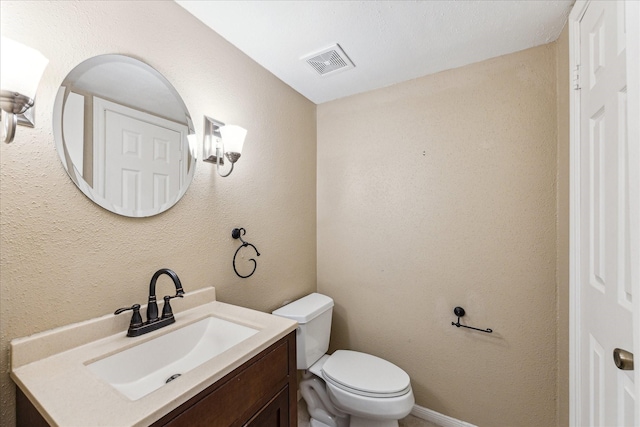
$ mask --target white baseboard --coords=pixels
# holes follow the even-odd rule
[[[411,412],[411,415],[436,424],[443,427],[478,427],[474,425],[451,417],[450,417],[429,409],[416,405],[415,404]]]

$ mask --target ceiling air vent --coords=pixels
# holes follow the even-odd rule
[[[302,58],[320,75],[325,76],[329,74],[354,68],[354,65],[338,44],[336,44],[324,50]]]

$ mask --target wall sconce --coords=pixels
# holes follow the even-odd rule
[[[34,99],[41,77],[49,61],[39,51],[2,36],[0,44],[0,106],[4,113],[3,122],[5,133],[5,144],[13,141],[17,124],[34,128]]]
[[[207,162],[216,163],[216,168],[219,175],[223,177],[229,176],[233,170],[234,164],[240,158],[247,130],[237,125],[227,125],[209,117],[205,116],[204,146],[203,149],[203,160]],[[231,168],[225,175],[219,171],[224,164],[224,156],[231,164]]]

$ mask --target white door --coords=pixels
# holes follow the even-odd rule
[[[573,424],[580,426],[638,426],[640,422],[636,417],[636,370],[620,370],[614,362],[614,353],[624,356],[618,349],[634,352],[634,307],[638,293],[638,269],[636,232],[640,218],[633,201],[640,188],[635,172],[640,166],[633,146],[639,142],[629,138],[627,67],[627,41],[624,1],[593,1],[577,4],[572,17],[575,21],[572,44],[573,64],[577,67],[574,117],[579,118],[574,124],[572,142],[572,198],[572,254],[573,258],[572,283],[574,347],[572,387],[576,397],[573,401]],[[631,125],[637,126],[638,116]]]
[[[158,212],[165,203],[174,203],[179,194],[187,175],[187,161],[188,155],[186,141],[188,128],[183,124],[93,96],[93,189],[103,198],[102,203],[106,203],[110,210],[129,216],[148,216]]]
[[[106,111],[105,127],[107,143],[105,149],[105,173],[108,178],[105,182],[105,198],[126,212],[144,212],[158,209],[168,202],[173,195],[178,194],[180,186],[181,162],[175,159],[180,159],[182,143],[181,134],[175,130],[149,123],[112,111]]]

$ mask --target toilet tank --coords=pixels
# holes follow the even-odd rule
[[[330,297],[317,293],[313,293],[290,303],[272,312],[272,314],[298,321],[299,326],[296,333],[297,347],[297,368],[302,371],[309,368],[327,352],[329,346],[333,301]]]

